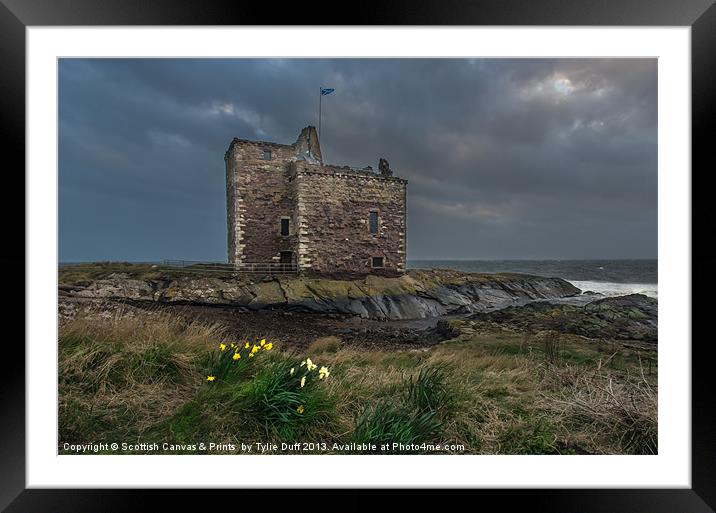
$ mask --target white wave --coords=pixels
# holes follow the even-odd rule
[[[626,295],[631,294],[643,294],[650,297],[658,298],[658,285],[651,283],[618,283],[610,282],[582,281],[566,280],[583,291],[592,291],[609,297]]]

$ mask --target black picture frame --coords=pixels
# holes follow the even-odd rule
[[[25,152],[25,30],[27,26],[138,25],[306,25],[410,25],[691,26],[692,53],[692,276],[706,276],[716,261],[709,256],[706,239],[697,240],[696,232],[709,233],[711,214],[706,201],[711,190],[708,180],[715,169],[711,134],[716,133],[716,15],[714,0],[500,0],[467,2],[452,0],[431,3],[400,0],[384,5],[369,2],[351,3],[352,11],[339,10],[338,4],[300,3],[267,9],[265,4],[234,1],[140,0],[103,1],[91,0],[0,0],[0,112],[6,201],[2,203],[6,248],[2,257],[6,288],[13,294],[3,316],[6,324],[20,325],[26,305],[16,292],[24,289],[23,278],[33,271],[25,266],[25,226],[17,221],[19,209],[23,209]],[[482,509],[498,503],[500,508],[557,512],[710,512],[716,507],[716,425],[712,417],[710,337],[697,337],[696,326],[703,326],[708,318],[708,290],[703,287],[692,287],[692,487],[688,489],[524,489],[450,491],[450,505],[466,499]],[[25,489],[25,348],[6,339],[3,349],[4,367],[0,392],[0,506],[10,512],[29,511],[79,512],[84,511],[130,511],[140,509],[158,499],[166,511],[174,505],[203,508],[232,494],[241,493],[245,498],[249,491],[111,490]],[[321,491],[321,502],[344,505],[339,510],[362,510],[373,506],[377,491],[357,490],[342,491],[342,497],[336,497],[338,490]],[[269,501],[272,509],[305,501],[309,490],[294,490],[288,495],[278,495],[273,490],[252,491],[252,500]],[[401,491],[396,500],[425,502],[426,490]],[[12,196],[21,204],[6,200]]]

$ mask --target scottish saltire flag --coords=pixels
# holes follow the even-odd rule
[[[320,88],[320,92],[322,96],[324,95],[328,95],[335,91],[335,89],[333,88]]]

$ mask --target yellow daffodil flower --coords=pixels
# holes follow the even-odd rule
[[[254,357],[254,353],[252,351],[249,355],[250,358],[253,358]]]
[[[260,342],[260,346],[264,346],[266,344],[266,340],[264,339],[263,338]]]
[[[272,347],[272,343],[269,343],[264,346],[264,349],[269,351],[271,350],[273,346]]]
[[[305,384],[306,378],[306,376],[303,376],[301,380],[301,388],[303,388]]]
[[[328,377],[330,374],[330,373],[327,367],[323,366],[319,371],[319,379],[323,379]]]
[[[254,345],[251,352],[254,353],[258,352],[260,349],[260,347],[255,345]]]
[[[232,356],[233,360],[237,360],[241,358],[241,355],[238,353],[234,353],[233,358]]]
[[[211,381],[210,382],[215,380],[215,376],[211,375],[207,376],[207,381]]]
[[[290,370],[290,374],[292,377],[295,371],[295,369],[293,366]]]
[[[305,409],[303,405],[299,405],[296,411],[300,414],[304,413]]]
[[[248,349],[250,344],[248,343],[250,342],[246,342],[244,347],[247,349]]]
[[[224,343],[220,343],[222,344],[219,344],[219,348],[222,352],[223,351],[226,349],[226,345]]]
[[[306,365],[308,370],[310,371],[316,368],[318,366],[312,362],[310,358],[307,358],[306,361]]]
[[[306,360],[305,360],[301,362],[300,366],[304,366],[306,364]]]
[[[230,345],[231,348],[235,348],[236,346],[236,344],[232,342]]]

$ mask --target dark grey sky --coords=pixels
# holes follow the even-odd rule
[[[284,59],[88,59],[59,61],[59,261],[112,260],[149,261],[165,259],[224,260],[226,256],[225,183],[223,155],[233,137],[292,143],[303,126],[317,123],[318,87],[334,87],[336,92],[324,98],[322,149],[327,163],[377,167],[378,157],[386,157],[397,175],[408,179],[408,258],[497,259],[655,258],[657,254],[657,61],[653,59]]]

